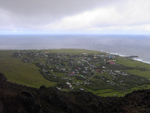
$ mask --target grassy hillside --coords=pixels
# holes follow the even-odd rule
[[[150,73],[149,75],[150,71],[150,65],[139,61],[132,60],[132,59],[131,59],[122,58],[118,59],[117,63],[122,64],[126,66],[127,66],[133,67],[140,70],[134,70],[134,69],[127,72],[129,72],[133,74],[139,75],[140,76],[145,77],[149,79],[150,79]],[[148,71],[143,71],[143,69],[146,69]]]
[[[91,50],[81,49],[47,49],[49,50],[45,49],[47,50],[41,50],[41,51],[53,53],[71,53],[76,54],[89,53],[103,53],[103,52]]]
[[[29,63],[25,63],[20,60],[23,58],[16,58],[12,57],[13,53],[19,51],[17,50],[0,50],[0,72],[4,74],[8,80],[9,81],[25,85],[38,88],[42,85],[47,86],[53,86],[57,84],[54,82],[49,81],[44,78],[43,77],[39,72],[39,68],[33,64]],[[48,50],[39,50],[41,51],[53,53],[72,53],[76,54],[87,53],[99,53],[101,52],[88,50],[82,49],[50,49]],[[38,51],[36,50],[31,50],[34,51]]]
[[[0,50],[0,72],[4,74],[5,74],[5,75],[8,80],[9,81],[25,85],[38,88],[42,85],[49,86],[53,86],[57,83],[53,82],[51,82],[43,78],[43,77],[39,72],[39,68],[33,64],[31,64],[25,63],[21,61],[21,58],[16,58],[12,57],[12,54],[16,51],[4,50],[6,51]]]

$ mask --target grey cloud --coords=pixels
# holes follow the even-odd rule
[[[5,10],[9,11],[16,14],[16,15],[25,16],[40,16],[47,17],[49,19],[73,14],[87,10],[89,10],[98,7],[102,5],[107,5],[116,0],[0,0],[0,8],[1,8]]]
[[[122,7],[124,3],[124,2],[131,1],[137,1],[135,0],[125,0],[127,1],[121,0],[0,0],[0,30],[3,29],[16,29],[14,28],[21,30],[34,30],[39,29],[39,30],[43,28],[44,30],[44,26],[45,26],[52,23],[59,22],[63,17],[70,16],[70,17],[79,13],[92,10],[101,7],[114,6],[115,8],[116,4],[120,4],[116,7],[118,8],[117,11],[120,11],[121,15],[123,13],[125,13],[127,7]],[[93,25],[96,27],[106,27],[110,25],[110,23],[115,26],[121,24],[117,21],[110,21],[113,18],[111,18],[107,20],[103,19],[104,21],[96,23],[94,20],[95,24]],[[105,13],[104,15],[101,16],[105,16]],[[118,7],[119,5],[121,6],[119,7]],[[117,19],[118,21],[118,16]]]
[[[38,26],[45,25],[54,21],[56,21],[63,17],[73,15],[78,13],[84,11],[99,7],[100,6],[107,5],[116,0],[0,0],[0,10],[1,14],[0,19],[0,29],[7,27],[5,28],[12,28],[9,26],[21,28],[23,29],[33,28],[35,27],[38,28]]]

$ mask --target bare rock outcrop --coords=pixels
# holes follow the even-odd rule
[[[1,72],[0,74],[0,82],[4,82],[8,80],[7,79]]]

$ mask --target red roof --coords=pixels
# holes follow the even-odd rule
[[[101,71],[98,69],[96,69],[96,71]]]
[[[113,64],[117,64],[115,62],[111,61],[107,61],[107,63]]]

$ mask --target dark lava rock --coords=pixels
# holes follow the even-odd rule
[[[3,113],[3,104],[1,100],[0,101],[0,113]]]
[[[23,93],[22,91],[22,93],[18,95],[18,99],[20,100],[21,104],[28,112],[29,113],[42,113],[42,111],[41,106],[37,99],[33,96],[34,95],[29,92],[24,91]]]
[[[42,85],[39,89],[41,90],[45,90],[46,88],[46,87]]]
[[[47,88],[44,86],[42,86],[38,89],[20,85],[8,82],[7,81],[6,77],[1,73],[0,74],[0,113],[136,113],[150,113],[150,91],[149,89],[145,90],[138,90],[126,95],[125,97],[103,97],[97,96],[92,93],[88,92],[62,92],[56,89],[51,87]]]
[[[1,72],[0,74],[0,82],[4,82],[8,80],[6,78]]]

